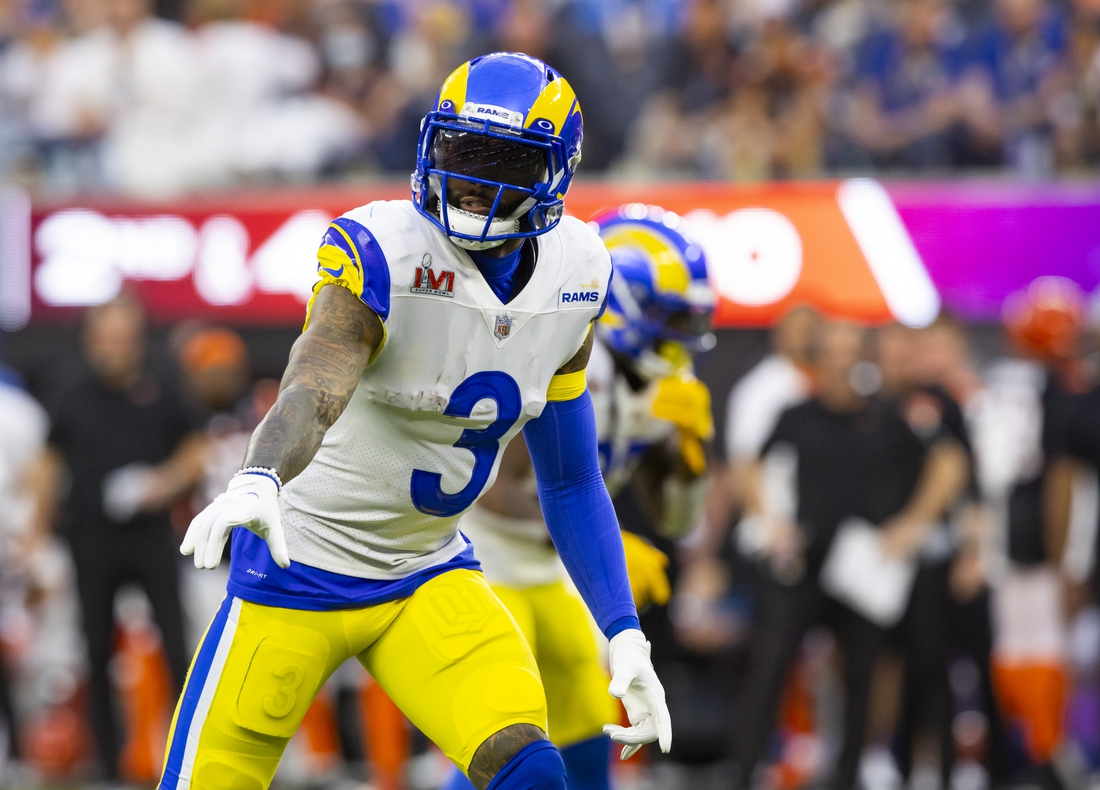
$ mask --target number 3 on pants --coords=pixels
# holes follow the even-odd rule
[[[470,481],[458,492],[449,494],[442,490],[440,473],[414,469],[411,478],[411,495],[414,506],[423,513],[443,517],[453,516],[467,509],[482,491],[487,481],[499,451],[499,441],[511,428],[520,416],[522,401],[518,384],[507,374],[500,371],[481,371],[467,378],[455,389],[443,415],[452,417],[469,418],[475,405],[481,400],[490,399],[497,404],[497,419],[484,429],[465,429],[458,440],[453,446],[466,449],[473,453],[475,461]]]
[[[305,672],[302,666],[292,663],[286,663],[273,672],[275,679],[282,682],[277,695],[264,697],[263,706],[265,713],[274,718],[282,718],[288,715],[294,707],[297,700],[297,692],[305,677]]]
[[[327,661],[327,645],[311,645],[308,640],[300,640],[305,652],[287,647],[283,639],[294,637],[295,633],[289,633],[283,637],[267,637],[262,640],[253,653],[237,699],[235,720],[237,724],[256,733],[288,739],[297,728],[322,681]]]

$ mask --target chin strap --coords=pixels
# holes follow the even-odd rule
[[[446,220],[444,219],[443,202],[439,201],[438,215],[440,220],[450,232],[460,233],[468,236],[481,235],[485,228],[486,217],[450,205],[446,208]],[[448,235],[452,242],[465,249],[476,251],[494,248],[504,243],[505,239],[498,239],[481,241]],[[498,236],[518,232],[519,228],[519,220],[493,219],[489,224],[488,236]]]

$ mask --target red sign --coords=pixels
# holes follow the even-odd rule
[[[6,292],[0,303],[0,322],[9,327],[32,320],[62,320],[79,308],[108,300],[127,282],[146,302],[153,320],[163,323],[194,316],[236,324],[299,324],[316,277],[316,249],[330,219],[374,199],[407,199],[407,186],[383,185],[363,188],[219,194],[168,204],[109,201],[34,205],[31,210],[26,275],[10,262],[0,276]],[[939,308],[939,299],[885,190],[876,181],[857,181],[739,187],[716,184],[614,185],[575,184],[566,202],[570,213],[586,219],[627,202],[653,203],[684,216],[688,227],[707,251],[711,280],[718,297],[717,326],[763,326],[794,303],[812,303],[826,312],[874,322],[897,318],[916,325],[930,320]],[[0,235],[15,239],[12,200],[0,202]],[[444,289],[443,273],[423,272],[424,287]]]

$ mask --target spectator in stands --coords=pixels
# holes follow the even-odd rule
[[[1058,0],[1074,16],[1068,48],[1066,27],[1047,0],[772,0],[575,0],[547,4],[528,0],[448,0],[420,3],[344,0],[268,3],[251,0],[194,0],[186,5],[190,31],[150,18],[179,19],[183,0],[52,0],[6,4],[0,19],[0,85],[0,172],[35,170],[49,188],[101,186],[157,195],[243,179],[279,180],[339,176],[365,169],[397,174],[411,169],[410,146],[435,84],[457,62],[492,49],[518,50],[544,57],[569,77],[586,109],[586,169],[723,178],[812,175],[827,169],[994,167],[1005,161],[1025,173],[1091,166],[1100,160],[1095,13],[1087,0]]]
[[[698,172],[701,123],[711,109],[728,97],[732,88],[736,59],[735,48],[729,38],[725,7],[719,0],[692,0],[686,7],[683,26],[677,35],[662,43],[655,54],[658,70],[654,93],[645,103],[631,132],[628,144],[631,160],[636,169],[681,172],[691,175]]]
[[[170,667],[176,693],[182,688],[187,662],[179,595],[178,546],[166,510],[168,503],[193,486],[201,473],[202,443],[191,436],[184,411],[172,388],[148,373],[144,365],[145,329],[142,308],[127,294],[87,312],[82,330],[82,345],[88,373],[64,391],[52,416],[49,453],[42,462],[57,482],[64,467],[70,484],[63,495],[61,485],[44,486],[44,491],[63,501],[61,528],[70,545],[74,559],[90,668],[90,713],[103,775],[114,780],[118,770],[119,738],[113,713],[110,666],[114,629],[114,598],[119,586],[130,581],[142,586],[151,603]]]
[[[153,17],[152,0],[106,0],[110,23],[96,33],[109,64],[110,113],[105,121],[104,162],[105,177],[113,187],[138,195],[159,196],[175,194],[192,183],[194,163],[188,157],[190,138],[194,131],[194,110],[199,97],[197,90],[198,53],[192,37],[182,25]]]
[[[576,92],[585,115],[584,168],[588,172],[605,170],[620,158],[628,129],[637,115],[640,104],[651,91],[654,67],[649,52],[650,27],[660,23],[660,3],[598,2],[547,3],[536,0],[513,0],[499,5],[499,11],[482,30],[474,29],[460,50],[466,58],[492,51],[520,51],[544,60],[560,71]]]
[[[901,0],[896,6],[897,24],[870,34],[857,49],[853,87],[847,133],[866,153],[872,163],[878,167],[918,170],[947,168],[956,162],[956,129],[959,114],[954,86],[961,67],[960,49],[962,30],[951,17],[951,6],[944,0]]]
[[[414,169],[416,144],[421,119],[428,110],[439,86],[449,73],[467,57],[463,47],[470,32],[470,16],[461,4],[450,2],[406,4],[402,11],[403,24],[396,29],[389,41],[386,55],[389,74],[379,83],[371,101],[380,103],[377,108],[368,109],[368,118],[372,120],[372,150],[381,169],[385,172],[405,176]],[[470,55],[485,54],[487,49]]]
[[[368,100],[371,90],[386,69],[385,56],[388,43],[374,7],[351,2],[342,1],[323,5],[316,9],[316,22],[318,26],[318,48],[324,70],[323,85],[325,92],[364,112],[370,112]]]
[[[843,62],[852,62],[857,48],[865,38],[876,30],[889,26],[895,19],[891,5],[871,0],[805,0],[792,9],[792,21],[798,29],[811,36],[823,46],[830,50]]]
[[[1053,126],[1056,159],[1061,168],[1075,170],[1097,166],[1100,162],[1100,5],[1083,0],[1079,0],[1073,4],[1073,20],[1070,28],[1066,70],[1058,75],[1052,107],[1051,118]]]
[[[566,4],[559,13],[549,18],[542,34],[551,45],[545,59],[555,64],[574,88],[585,113],[585,167],[600,171],[606,170],[620,159],[630,127],[639,114],[642,103],[652,94],[657,65],[648,58],[649,50],[647,25],[653,23],[649,15],[658,15],[659,2],[647,9],[640,4],[607,2],[601,13],[593,13],[600,4]],[[546,3],[535,0],[522,0],[513,4],[515,9],[538,6],[544,8],[537,16],[547,19]],[[510,48],[510,42],[504,39],[505,49]]]
[[[968,128],[975,135],[1001,147],[1005,161],[1019,173],[1034,175],[1050,174],[1053,166],[1053,154],[1050,137],[1049,104],[1056,86],[1059,72],[1065,65],[1067,29],[1062,14],[1044,0],[997,0],[995,17],[976,33],[970,45],[969,72],[962,98]]]
[[[794,518],[770,517],[765,553],[768,570],[763,581],[759,611],[749,649],[749,667],[736,717],[734,749],[741,786],[749,786],[772,732],[786,674],[808,627],[826,621],[837,631],[844,650],[845,695],[843,741],[828,787],[845,790],[855,786],[866,725],[873,668],[884,634],[880,626],[824,595],[819,576],[840,523],[853,515],[879,527],[884,551],[900,556],[911,554],[942,514],[952,492],[937,481],[942,475],[921,441],[891,406],[853,388],[853,372],[861,360],[865,340],[864,331],[849,323],[831,322],[820,332],[816,363],[818,389],[815,397],[784,412],[763,450],[762,462],[752,473],[759,478],[771,452],[792,458]],[[760,513],[765,493],[758,486],[747,508]]]
[[[728,179],[751,180],[773,177],[806,177],[818,174],[823,166],[827,101],[832,78],[828,60],[813,41],[797,32],[781,14],[764,17],[743,46],[735,89],[727,100],[717,110],[704,132],[700,154],[703,175]]]
[[[198,0],[192,11],[198,55],[199,100],[193,109],[195,114],[193,138],[188,153],[195,185],[227,183],[237,178],[301,179],[317,173],[332,160],[358,148],[362,132],[360,117],[342,102],[313,92],[321,78],[321,63],[311,42],[247,18],[242,0]]]
[[[110,113],[110,55],[98,28],[72,36],[68,35],[60,8],[48,3],[28,7],[23,28],[0,59],[0,88],[8,105],[16,111],[26,156],[22,158],[24,162],[34,162],[48,188],[67,189],[100,184],[99,143]]]

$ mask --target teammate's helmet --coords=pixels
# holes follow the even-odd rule
[[[628,204],[595,219],[600,235],[611,254],[614,269],[606,312],[601,319],[601,334],[614,350],[635,358],[661,341],[681,343],[692,354],[713,347],[714,338],[710,331],[710,320],[714,307],[714,295],[708,283],[705,256],[702,247],[685,236],[678,216],[657,207],[638,204]]]
[[[511,238],[537,236],[555,227],[563,213],[563,199],[581,157],[582,115],[573,89],[558,72],[539,60],[519,53],[496,53],[472,59],[455,70],[444,82],[433,109],[422,121],[415,172],[412,177],[413,200],[419,212],[441,228],[457,245],[474,250],[491,248]],[[469,209],[489,209],[487,216]]]
[[[1003,310],[1003,321],[1010,338],[1020,351],[1026,354],[1048,360],[1066,360],[1075,356],[1084,324],[1082,292],[1075,282],[1062,277],[1046,276],[1035,280],[1024,290],[1012,294],[1006,299]]]

